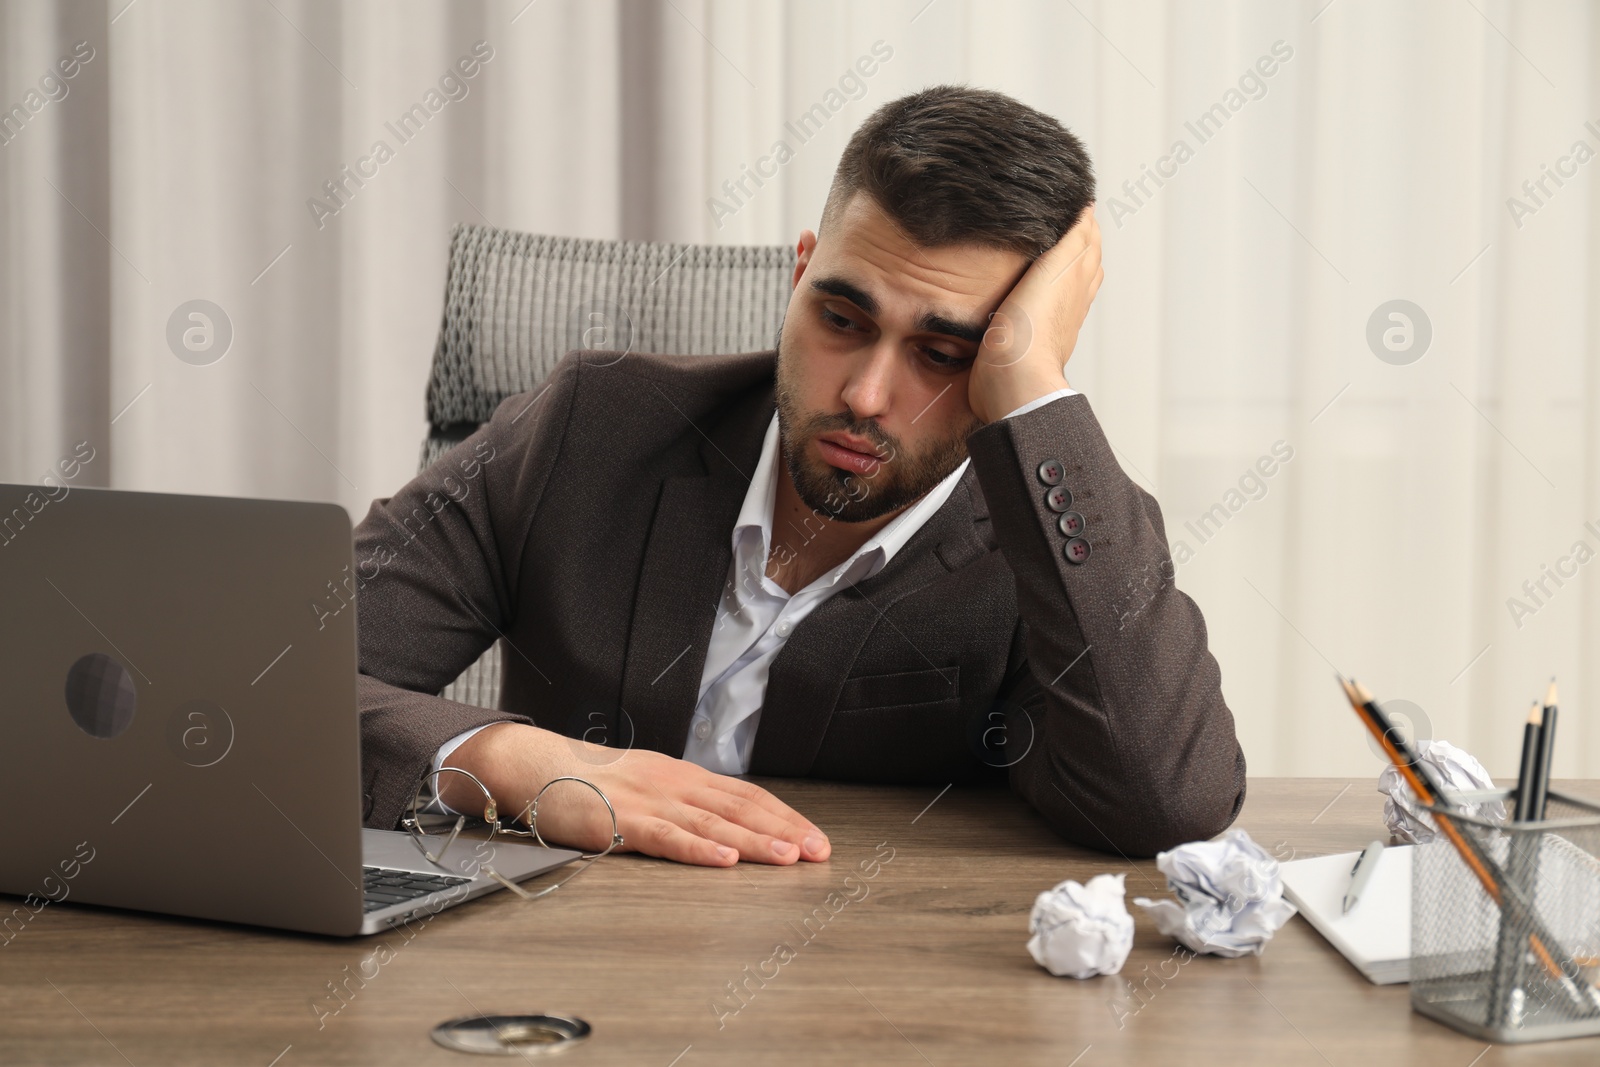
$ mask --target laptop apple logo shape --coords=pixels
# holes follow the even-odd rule
[[[75,725],[91,736],[103,739],[112,739],[123,733],[131,724],[136,711],[137,699],[134,683],[128,671],[116,660],[102,653],[92,653],[79,658],[68,671],[64,697]]]

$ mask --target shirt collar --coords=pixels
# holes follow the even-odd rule
[[[781,461],[778,416],[775,411],[765,436],[762,451],[732,532],[732,547],[737,558],[743,549],[759,574],[763,571],[772,546],[772,522],[776,500],[777,464]],[[942,506],[954,490],[971,459],[965,459],[935,487],[898,515],[860,546],[857,551],[821,579],[836,582],[863,561],[867,561],[856,581],[878,572]]]

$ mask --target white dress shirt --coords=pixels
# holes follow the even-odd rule
[[[878,572],[949,498],[971,460],[965,460],[937,485],[869,538],[848,558],[792,595],[765,574],[773,543],[773,522],[780,457],[778,416],[775,412],[764,439],[762,451],[731,535],[733,554],[701,677],[697,702],[683,758],[716,772],[731,775],[748,773],[771,664],[799,624],[828,597]],[[436,772],[457,746],[485,727],[476,727],[454,737],[439,748],[432,765]],[[1021,406],[1004,417],[1016,417],[1076,391],[1065,387]],[[450,812],[436,800],[429,810]]]

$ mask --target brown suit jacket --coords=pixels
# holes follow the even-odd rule
[[[1175,588],[1159,506],[1121,471],[1085,397],[1078,394],[979,429],[969,440],[972,462],[953,495],[879,572],[826,600],[796,628],[772,664],[752,759],[752,774],[941,786],[1003,775],[1067,839],[1089,847],[1141,856],[1222,831],[1243,803],[1246,770],[1198,606]],[[726,356],[568,354],[538,390],[506,399],[488,422],[390,499],[378,500],[356,530],[363,769],[369,826],[393,828],[440,744],[471,727],[505,719],[682,756],[731,552],[731,532],[774,409],[774,352]],[[507,642],[500,711],[467,706],[435,695],[500,637]],[[1070,563],[1038,467],[1059,459],[1093,551],[1085,562]]]

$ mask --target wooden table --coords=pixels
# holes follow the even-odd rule
[[[1017,798],[1002,790],[884,788],[769,780],[766,785],[830,831],[835,851],[829,864],[701,870],[630,856],[608,857],[550,898],[525,904],[506,892],[440,914],[414,934],[336,941],[71,905],[50,908],[0,951],[0,1063],[177,1065],[466,1064],[489,1062],[436,1047],[428,1033],[441,1020],[480,1013],[562,1011],[590,1021],[594,1036],[557,1059],[572,1064],[1056,1064],[1429,1064],[1486,1067],[1508,1062],[1600,1063],[1600,1038],[1513,1047],[1483,1045],[1410,1012],[1406,986],[1371,986],[1298,917],[1281,931],[1260,958],[1184,960],[1137,907],[1135,947],[1121,975],[1082,981],[1052,977],[1033,962],[1024,948],[1034,895],[1063,879],[1126,871],[1129,897],[1166,892],[1152,861],[1131,862],[1065,845]],[[1371,779],[1254,779],[1239,825],[1281,859],[1357,849],[1381,831],[1381,800]],[[1563,786],[1593,797],[1596,782]]]

